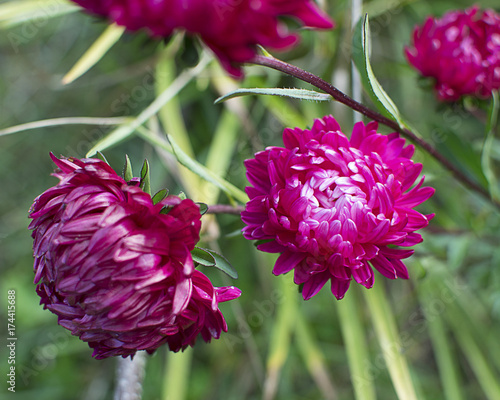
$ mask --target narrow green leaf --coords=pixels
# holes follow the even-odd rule
[[[238,279],[238,273],[225,257],[218,253],[210,249],[201,249],[209,253],[215,260],[215,265],[214,267],[220,270],[225,273],[230,277],[233,279]]]
[[[191,138],[186,127],[179,96],[174,96],[161,107],[158,112],[158,116],[165,132],[173,136],[176,142],[190,157],[194,158],[194,152],[191,143]],[[172,85],[177,77],[176,54],[178,53],[182,43],[182,36],[178,36],[171,40],[165,48],[159,48],[158,55],[159,60],[156,66],[155,81],[155,94],[159,95]],[[207,201],[202,197],[201,182],[200,177],[182,166],[179,169],[179,173],[182,179],[183,187],[187,192],[191,198],[201,199]]]
[[[448,321],[457,340],[467,360],[470,367],[474,373],[482,389],[489,400],[493,400],[500,399],[500,385],[497,372],[492,364],[488,362],[488,358],[480,348],[480,343],[476,341],[471,331],[472,327],[468,324],[463,324],[467,319],[462,311],[457,307],[455,303],[449,303],[447,311]]]
[[[90,47],[71,69],[62,79],[62,83],[66,85],[72,82],[81,76],[94,66],[121,37],[125,31],[125,27],[119,26],[112,23]]]
[[[327,94],[304,89],[271,88],[241,88],[233,91],[216,99],[214,104],[217,104],[232,98],[250,95],[266,95],[286,97],[304,100],[321,101],[331,101],[332,97]]]
[[[276,314],[273,319],[269,347],[269,353],[267,357],[267,362],[266,379],[264,382],[264,390],[263,399],[275,399],[278,387],[280,375],[290,352],[290,348],[291,338],[295,327],[296,315],[301,312],[297,303],[296,286],[294,285],[290,274],[284,276],[280,276],[278,282],[280,285],[277,289],[284,300],[278,304]]]
[[[152,198],[153,204],[156,204],[160,202],[165,199],[168,195],[169,191],[168,189],[163,189],[159,191],[155,193],[155,194]]]
[[[80,10],[81,8],[74,4],[67,2],[59,2],[50,4],[39,0],[33,1],[13,1],[0,5],[0,27],[5,28],[9,28],[31,21],[45,21],[51,18],[63,15]]]
[[[257,240],[252,242],[255,247],[257,247],[262,244],[268,243],[276,239],[263,239],[261,240]]]
[[[488,114],[488,120],[486,126],[486,132],[481,157],[481,162],[482,170],[488,182],[488,185],[491,197],[495,200],[500,200],[500,189],[499,182],[494,170],[492,155],[494,141],[495,139],[495,133],[498,122],[498,116],[500,109],[500,100],[498,91],[493,91],[492,96],[491,103]]]
[[[96,151],[102,151],[115,145],[125,140],[129,137],[142,125],[159,111],[161,107],[179,93],[182,88],[183,88],[207,66],[211,59],[207,56],[204,56],[196,67],[185,71],[178,76],[153,102],[134,119],[129,123],[122,125],[113,131],[94,145],[87,154],[88,157],[94,155]]]
[[[183,200],[186,200],[187,198],[186,194],[182,191],[180,191],[177,196]]]
[[[197,202],[196,204],[199,206],[201,215],[203,215],[207,213],[208,209],[208,205],[205,203]]]
[[[58,126],[71,125],[117,125],[128,122],[130,118],[126,117],[106,118],[80,117],[65,117],[63,118],[57,118],[41,120],[13,126],[6,128],[0,130],[0,136],[8,135],[29,130]]]
[[[356,298],[357,291],[352,288],[344,299],[336,302],[342,335],[346,350],[351,379],[356,400],[376,400],[374,381],[372,375],[367,372],[366,365],[370,365],[371,362],[365,335],[366,328],[363,326],[361,318],[363,312],[362,308]]]
[[[243,203],[247,203],[248,199],[246,194],[238,188],[231,184],[208,169],[201,164],[187,156],[177,145],[170,136],[167,136],[172,148],[174,154],[179,162],[180,163],[204,179],[220,188],[225,192]]]
[[[123,175],[125,181],[130,181],[134,176],[133,177],[133,172],[131,162],[128,156],[129,155],[125,155],[126,159],[122,174],[122,177]]]
[[[176,353],[172,352],[168,352],[168,356],[166,358],[166,368],[164,368],[164,375],[162,393],[162,399],[186,400],[191,389],[192,385],[190,375],[192,370],[191,365],[194,353],[194,351],[190,346],[184,350]]]
[[[417,288],[419,299],[422,305],[422,309],[426,318],[426,322],[434,351],[434,355],[438,366],[440,379],[444,390],[443,399],[450,400],[464,400],[464,394],[462,389],[461,380],[456,357],[450,345],[450,340],[447,334],[445,325],[441,315],[431,311],[438,300],[435,294],[442,294],[443,287],[442,280],[438,278],[437,274],[433,273],[433,276],[419,281]]]
[[[338,397],[336,390],[330,378],[323,355],[318,342],[309,328],[305,319],[301,308],[298,308],[296,315],[294,316],[295,322],[296,343],[301,356],[311,376],[320,390],[322,395],[321,398],[325,400],[336,400]]]
[[[109,163],[106,158],[101,152],[97,152],[96,157],[101,160],[108,164],[109,166]]]
[[[179,163],[209,182],[210,182],[219,188],[231,198],[235,199],[242,203],[246,203],[248,200],[248,196],[241,190],[212,171],[208,169],[197,161],[187,156],[176,144],[171,137],[167,135],[169,142],[165,139],[157,135],[143,127],[138,127],[137,132],[139,135],[150,143],[161,148],[174,155],[177,159]]]
[[[216,261],[212,254],[206,250],[201,248],[195,247],[191,252],[192,257],[194,262],[200,264],[204,266],[215,267],[216,265]]]
[[[375,330],[376,335],[388,370],[397,395],[399,399],[411,400],[415,400],[419,399],[416,393],[411,377],[407,361],[404,355],[401,351],[401,342],[394,317],[394,313],[389,304],[383,285],[379,282],[370,289],[363,291],[365,298]]]
[[[145,192],[149,194],[151,194],[150,180],[150,174],[149,161],[145,160],[142,167],[141,171],[140,188]]]
[[[267,57],[273,57],[263,46],[259,45],[257,45],[257,47],[260,51],[262,54],[263,55]]]
[[[352,54],[352,58],[360,74],[363,86],[378,109],[386,116],[396,121],[401,126],[405,126],[398,109],[395,104],[382,87],[375,76],[371,66],[369,58],[370,50],[370,35],[368,15],[365,15],[364,20],[360,20],[357,25],[353,37]]]

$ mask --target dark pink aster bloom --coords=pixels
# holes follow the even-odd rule
[[[103,16],[133,31],[145,28],[154,37],[167,37],[178,30],[184,30],[191,34],[198,35],[217,56],[226,70],[233,75],[238,77],[242,75],[239,64],[251,60],[256,53],[256,46],[260,45],[278,50],[288,48],[297,42],[298,36],[289,32],[285,24],[279,21],[282,16],[289,16],[312,28],[329,29],[333,27],[333,21],[317,7],[313,0],[165,0],[72,0],[92,13]]]
[[[190,200],[171,195],[154,206],[150,195],[142,191],[134,180],[128,183],[114,172],[105,162],[95,159],[58,159],[51,155],[58,169],[54,175],[60,179],[59,184],[47,190],[36,198],[30,212],[34,256],[35,281],[42,305],[58,316],[58,323],[89,344],[94,350],[93,356],[99,359],[119,355],[123,356],[134,355],[137,350],[145,350],[150,353],[166,342],[174,352],[193,344],[200,333],[206,342],[228,330],[217,303],[239,297],[239,289],[232,287],[214,288],[206,276],[195,270],[190,252],[198,241],[201,224],[199,207]],[[166,214],[159,213],[166,205],[170,211]]]
[[[452,11],[447,13],[440,19],[429,17],[422,26],[418,26],[414,29],[412,46],[405,49],[408,61],[426,77],[431,77],[435,79],[435,86],[439,99],[446,101],[455,101],[465,94],[483,98],[491,96],[491,92],[500,88],[500,15],[489,9],[482,11],[476,6],[466,10]]]
[[[245,238],[266,241],[258,246],[259,250],[274,253],[281,253],[273,269],[275,276],[294,270],[294,283],[303,285],[302,295],[306,300],[314,296],[330,279],[332,292],[338,300],[343,297],[352,279],[369,289],[374,283],[373,267],[388,279],[408,278],[407,269],[401,260],[413,254],[413,250],[395,248],[412,246],[423,240],[416,231],[428,225],[432,215],[424,215],[412,209],[433,195],[434,188],[422,187],[423,177],[416,186],[412,186],[422,170],[422,165],[411,161],[415,146],[405,146],[405,141],[395,133],[386,136],[376,132],[377,122],[355,124],[350,141],[342,132],[338,123],[331,115],[315,121],[311,130],[285,129],[283,135],[284,147],[270,147],[245,162],[248,180],[252,186],[245,188],[250,199],[241,218],[247,226],[242,230]]]

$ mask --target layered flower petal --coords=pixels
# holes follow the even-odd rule
[[[59,169],[53,174],[61,180],[58,185],[47,190],[35,199],[30,211],[33,246],[36,289],[44,306],[58,316],[58,323],[88,343],[94,350],[93,356],[99,359],[118,355],[125,357],[141,349],[151,353],[164,343],[168,343],[171,350],[177,351],[194,344],[199,334],[206,341],[220,336],[221,331],[228,330],[217,303],[239,297],[240,291],[233,287],[214,288],[206,276],[195,270],[190,252],[198,241],[201,224],[199,207],[191,200],[170,196],[155,205],[150,196],[138,187],[136,180],[127,182],[119,176],[103,161],[92,159],[58,159],[50,155]],[[160,212],[166,205],[170,211],[166,214]]]
[[[178,30],[184,30],[191,34],[198,35],[203,41],[217,56],[226,70],[237,77],[242,75],[240,64],[250,60],[256,53],[257,45],[277,49],[285,49],[295,44],[298,40],[298,36],[289,32],[281,17],[292,17],[311,28],[328,29],[333,28],[333,21],[317,7],[313,0],[237,0],[233,1],[223,0],[107,0],[72,0],[92,13],[103,16],[133,31],[145,28],[152,36],[161,38],[169,36]]]
[[[431,77],[435,79],[435,86],[439,99],[445,101],[454,101],[465,95],[470,95],[481,98],[490,97],[493,90],[498,90],[500,86],[500,15],[490,9],[481,11],[475,6],[465,10],[450,11],[441,18],[428,17],[424,24],[415,28],[411,45],[405,49],[407,60],[426,77]]]
[[[375,283],[372,267],[388,278],[408,278],[407,270],[401,260],[410,256],[413,251],[395,248],[399,246],[408,247],[422,239],[415,231],[428,225],[431,216],[424,215],[413,209],[434,194],[434,188],[422,187],[423,179],[414,185],[423,166],[410,160],[414,149],[396,134],[384,135],[377,133],[377,124],[372,122],[367,125],[361,123],[355,124],[350,141],[341,131],[340,127],[331,115],[315,121],[311,130],[285,129],[283,135],[285,148],[271,147],[256,154],[254,159],[246,161],[248,180],[253,185],[246,189],[250,199],[241,217],[246,226],[242,232],[246,238],[266,241],[257,248],[263,251],[281,253],[273,270],[276,275],[294,270],[294,283],[303,284],[302,292],[304,299],[312,298],[330,279],[332,293],[339,299],[343,297],[352,279],[369,289]]]

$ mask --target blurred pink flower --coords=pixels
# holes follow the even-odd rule
[[[72,0],[92,13],[103,16],[133,31],[146,28],[153,37],[167,37],[178,30],[184,30],[191,34],[199,35],[203,42],[214,52],[228,72],[237,77],[242,75],[240,64],[251,60],[256,53],[256,46],[260,45],[275,49],[286,49],[297,42],[298,35],[290,33],[285,24],[280,21],[280,17],[292,16],[306,26],[314,28],[329,29],[333,27],[333,21],[317,7],[313,0],[154,0]]]
[[[198,241],[201,224],[199,207],[190,200],[171,195],[154,206],[150,195],[139,188],[135,179],[127,183],[104,162],[96,159],[58,159],[51,155],[58,168],[54,174],[61,182],[36,198],[30,212],[34,258],[35,281],[42,305],[58,316],[58,323],[89,344],[94,349],[93,356],[99,359],[119,355],[124,357],[135,354],[137,350],[145,350],[150,353],[166,342],[173,352],[193,345],[199,333],[207,342],[228,330],[217,303],[239,297],[239,289],[232,287],[214,288],[206,276],[195,270],[190,252]],[[159,213],[166,206],[169,210],[167,214]]]
[[[375,281],[372,266],[389,279],[408,278],[407,269],[401,260],[413,254],[413,250],[395,248],[395,246],[409,247],[421,242],[422,238],[416,231],[428,225],[433,215],[424,215],[412,209],[433,195],[434,188],[422,187],[423,177],[415,187],[411,187],[421,172],[422,165],[411,161],[415,146],[405,146],[405,141],[395,133],[386,136],[376,132],[377,122],[355,124],[350,141],[342,132],[338,124],[331,115],[315,121],[311,130],[285,129],[283,137],[285,147],[270,147],[245,162],[250,186],[245,189],[250,198],[242,215],[243,222],[247,225],[243,230],[244,238],[264,241],[257,246],[262,252],[281,253],[273,269],[275,276],[294,270],[295,284],[303,284],[302,295],[306,300],[317,294],[327,281],[331,280],[331,292],[340,300],[348,289],[352,279],[369,289]]]
[[[491,92],[500,88],[500,15],[489,9],[481,11],[475,6],[466,10],[452,11],[447,13],[440,19],[428,17],[424,24],[415,28],[413,35],[413,44],[405,49],[408,61],[426,77],[431,77],[435,79],[435,86],[439,99],[445,101],[455,101],[465,94],[483,98],[491,96]]]

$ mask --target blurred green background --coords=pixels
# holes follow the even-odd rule
[[[229,333],[208,345],[200,340],[190,352],[173,355],[164,348],[148,359],[143,398],[147,400],[166,399],[355,399],[353,383],[374,389],[378,399],[396,399],[395,380],[389,373],[371,319],[367,291],[353,284],[341,306],[326,288],[308,302],[302,301],[297,289],[289,284],[290,278],[272,276],[273,256],[261,254],[237,232],[244,226],[236,216],[225,215],[206,219],[203,245],[220,248],[240,274],[236,283],[215,270],[205,271],[216,285],[236,284],[244,293],[237,302],[221,305],[229,326]],[[500,213],[493,206],[455,181],[451,175],[419,149],[415,158],[424,164],[426,183],[437,188],[435,196],[419,209],[424,213],[437,213],[415,255],[406,262],[411,280],[386,281],[377,274],[376,285],[386,291],[401,339],[395,351],[406,358],[418,399],[500,399]],[[34,289],[28,209],[36,196],[57,182],[48,154],[81,157],[112,128],[98,125],[70,125],[29,130],[0,137],[0,247],[1,327],[0,370],[5,381],[0,385],[0,398],[38,399],[112,399],[116,360],[93,360],[88,346],[57,325],[57,317],[42,309]],[[50,18],[65,1],[40,1],[42,12],[37,18],[12,25],[0,14],[0,129],[41,119],[67,117],[120,117],[137,115],[157,97],[157,90],[197,62],[200,49],[196,41],[174,39],[167,45],[149,40],[146,34],[125,34],[94,68],[71,84],[63,85],[60,80],[106,28],[106,24],[78,11]],[[242,161],[268,145],[280,145],[283,126],[311,126],[312,120],[332,112],[347,133],[353,126],[353,112],[340,104],[292,101],[274,97],[249,97],[214,106],[215,98],[238,87],[311,87],[262,67],[247,67],[245,81],[231,82],[213,61],[164,108],[162,117],[147,125],[154,130],[159,122],[171,134],[190,141],[194,157],[243,190],[246,183]],[[371,17],[373,70],[410,124],[472,178],[487,186],[481,163],[481,150],[485,136],[486,104],[439,105],[431,91],[420,87],[417,73],[406,64],[402,49],[408,44],[414,25],[423,21],[426,16],[472,5],[469,1],[364,1],[364,9]],[[350,2],[331,0],[320,2],[338,24],[334,32],[303,31],[300,46],[277,56],[325,78],[349,93],[351,37]],[[112,167],[119,172],[128,153],[137,173],[144,158],[151,162],[153,192],[167,186],[173,194],[185,190],[194,200],[227,203],[227,197],[178,168],[172,156],[135,136],[104,152]],[[7,334],[7,291],[11,288],[16,290],[17,377],[16,394],[9,393],[5,382],[8,353],[3,341]],[[350,373],[346,337],[363,345],[362,377]],[[360,324],[356,331],[342,333],[343,323],[354,312]],[[500,141],[496,139],[491,150],[494,164],[500,163]],[[498,7],[497,0],[474,2],[483,7]],[[214,136],[224,145],[221,149],[212,147]]]

